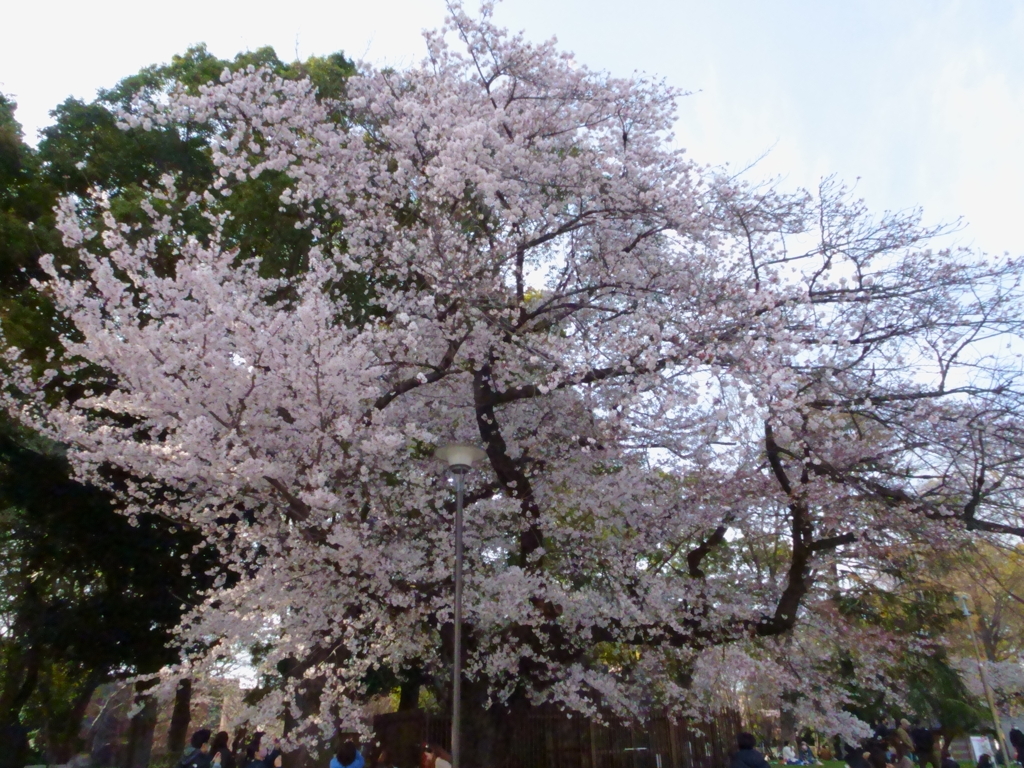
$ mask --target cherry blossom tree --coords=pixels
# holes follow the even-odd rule
[[[480,443],[488,460],[468,477],[466,623],[471,763],[496,746],[502,709],[549,701],[576,711],[638,717],[653,706],[681,713],[703,705],[717,680],[745,674],[801,691],[803,714],[837,730],[856,731],[826,673],[829,649],[845,641],[872,675],[900,639],[851,627],[838,598],[883,575],[907,547],[953,546],[966,535],[1021,536],[1021,263],[954,248],[930,249],[949,230],[923,227],[913,212],[874,217],[833,179],[806,193],[750,185],[674,150],[675,91],[654,80],[615,78],[582,66],[551,43],[534,45],[454,6],[444,29],[427,35],[427,60],[404,71],[363,67],[340,101],[318,99],[311,85],[250,68],[189,94],[138,104],[123,115],[126,131],[182,122],[211,129],[218,180],[202,194],[177,194],[172,177],[150,195],[147,224],[119,222],[105,197],[66,199],[60,211],[65,241],[78,251],[87,276],[70,276],[49,261],[45,289],[72,326],[42,381],[8,354],[8,408],[68,446],[81,475],[95,479],[117,467],[126,515],[150,508],[200,529],[241,580],[216,589],[179,630],[196,666],[258,646],[257,671],[285,675],[288,683],[253,707],[256,721],[287,711],[294,738],[353,719],[370,675],[384,666],[402,679],[447,680],[451,655],[453,493],[432,450],[452,441]],[[313,242],[300,275],[275,274],[225,243],[223,201],[236,186],[270,171],[291,179],[279,203],[310,228]]]

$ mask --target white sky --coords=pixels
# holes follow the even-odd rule
[[[814,185],[822,175],[834,172],[857,187],[873,209],[924,206],[926,219],[950,221],[962,215],[970,225],[960,238],[990,251],[1024,254],[1024,1],[872,0],[845,2],[814,0],[505,0],[495,13],[499,22],[539,40],[553,35],[583,63],[621,76],[640,71],[662,76],[673,85],[696,93],[682,100],[676,139],[699,161],[743,167],[769,149],[773,150],[753,173],[757,177],[783,174],[788,185]],[[285,60],[341,50],[353,58],[395,65],[417,62],[425,53],[419,30],[439,25],[445,13],[443,0],[247,0],[176,0],[170,4],[115,0],[29,2],[0,0],[4,39],[0,51],[0,89],[19,101],[18,115],[30,140],[48,120],[47,112],[70,94],[86,99],[146,64],[163,62],[193,43],[204,42],[222,58],[270,43]]]

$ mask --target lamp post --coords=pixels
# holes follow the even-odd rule
[[[969,605],[970,597],[966,594],[960,593],[955,596],[955,600],[959,605],[966,619],[974,647],[978,669],[993,721],[999,745],[1005,764],[1009,766],[1010,754],[1003,733],[1002,726],[995,703],[994,697],[982,659],[981,651],[972,620]]]
[[[440,447],[435,453],[436,457],[446,462],[455,479],[457,499],[455,524],[454,619],[453,660],[453,679],[451,743],[452,768],[460,768],[461,714],[461,666],[463,563],[463,513],[464,479],[473,464],[485,457],[486,453],[477,446],[464,444],[453,444]]]

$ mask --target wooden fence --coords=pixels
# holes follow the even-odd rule
[[[733,712],[724,713],[710,721],[698,724],[674,722],[665,717],[655,718],[643,724],[597,724],[578,715],[571,717],[554,709],[540,708],[506,722],[512,733],[510,754],[504,756],[503,764],[492,768],[726,768],[729,754],[735,749],[735,735],[740,729],[739,715]],[[399,768],[418,767],[420,746],[425,742],[437,743],[446,749],[450,748],[450,719],[418,710],[375,716],[374,727],[378,740],[387,747]]]

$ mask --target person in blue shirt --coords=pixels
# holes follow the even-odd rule
[[[365,759],[352,741],[348,740],[341,745],[336,754],[331,760],[330,764],[330,768],[364,768],[365,764]]]

